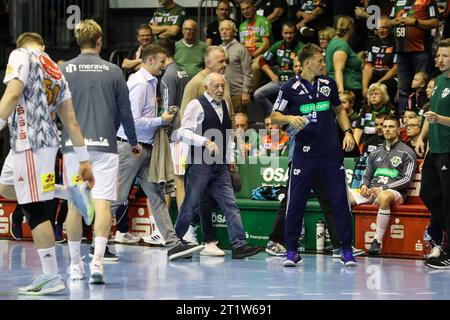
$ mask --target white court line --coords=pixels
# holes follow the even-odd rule
[[[304,295],[311,296],[316,296],[323,295],[323,293],[304,293]]]
[[[384,295],[400,295],[400,293],[392,292],[381,292],[377,294]]]
[[[266,296],[273,297],[281,297],[288,296],[288,294],[269,294]]]
[[[216,297],[212,296],[194,296],[194,298],[199,299],[213,299]]]
[[[233,295],[230,297],[235,298],[247,298],[251,296],[249,295]]]
[[[179,297],[164,297],[162,298],[158,298],[158,300],[179,300]]]
[[[416,293],[416,295],[433,295],[437,293],[435,292],[420,292]]]
[[[358,292],[352,293],[347,293],[343,292],[339,294],[344,295],[359,295],[362,294]]]

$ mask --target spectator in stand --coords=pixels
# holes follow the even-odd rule
[[[282,156],[287,156],[289,152],[289,137],[286,132],[282,130],[281,125],[276,124],[272,123],[271,116],[269,115],[265,117],[264,122],[266,130],[265,135],[261,136],[259,150],[258,155],[263,156],[275,156],[273,155]]]
[[[206,41],[205,41],[208,46],[215,45],[220,45],[222,42],[222,40],[219,28],[220,23],[225,20],[231,20],[230,15],[231,9],[229,0],[220,0],[217,4],[216,13],[217,19],[212,22],[207,26],[206,33]]]
[[[296,17],[297,21],[296,27],[299,32],[303,38],[307,38],[309,40],[319,31],[327,26],[331,26],[333,22],[333,19],[331,7],[332,4],[330,0],[297,0],[295,5],[296,11]]]
[[[430,103],[431,99],[435,84],[435,78],[433,78],[428,81],[428,82],[426,90],[425,90],[428,102],[424,104],[423,108],[417,113],[422,116],[423,116],[424,113],[430,110]]]
[[[346,90],[350,90],[354,92],[355,96],[355,109],[358,113],[361,109],[362,93],[362,73],[361,69],[362,61],[351,48],[348,43],[353,34],[354,28],[354,23],[352,18],[348,16],[339,16],[336,22],[336,35],[330,42],[325,51],[326,66],[328,75],[335,79],[340,93]]]
[[[440,42],[436,56],[439,68],[442,73],[435,81],[435,86],[430,103],[430,111],[424,114],[426,120],[423,125],[421,133],[416,146],[416,152],[422,156],[425,150],[424,138],[429,135],[429,150],[425,157],[422,168],[422,177],[420,193],[421,198],[431,213],[431,223],[428,228],[428,232],[432,239],[431,243],[433,246],[430,256],[431,260],[427,260],[425,264],[430,267],[438,269],[448,269],[450,265],[450,243],[448,240],[446,248],[442,246],[443,240],[443,232],[449,234],[450,228],[450,168],[450,97],[449,93],[450,71],[450,38]]]
[[[376,220],[376,235],[368,251],[369,255],[377,255],[381,254],[383,238],[390,219],[390,209],[392,205],[396,205],[404,203],[406,199],[406,194],[409,186],[413,180],[416,170],[416,156],[413,150],[399,140],[398,134],[400,126],[398,119],[394,117],[387,116],[383,123],[383,135],[385,139],[384,144],[369,155],[367,165],[360,190],[350,189],[349,199],[351,206],[367,203],[373,203],[378,204],[379,208]]]
[[[357,144],[358,145],[370,137],[376,134],[375,121],[376,114],[382,113],[394,116],[396,115],[395,108],[390,102],[385,84],[375,83],[369,87],[367,99],[367,103],[363,105],[362,109],[361,109],[354,133],[354,138]]]
[[[252,84],[251,57],[247,49],[241,43],[236,40],[237,28],[233,21],[229,20],[225,20],[220,23],[219,29],[221,38],[223,42],[221,46],[227,51],[228,64],[225,73],[225,78],[229,84],[232,104],[235,112],[240,112],[247,113],[247,107],[251,100]]]
[[[404,142],[408,142],[410,138],[409,137],[407,134],[407,132],[406,127],[411,119],[414,119],[418,117],[418,114],[413,110],[405,110],[405,111],[402,117],[401,118],[401,126],[399,136],[400,134],[400,139]]]
[[[410,88],[410,84],[415,74],[421,71],[426,73],[429,66],[431,43],[431,37],[430,30],[439,26],[437,5],[434,0],[414,1],[416,2],[408,1],[398,0],[392,10],[390,17],[390,23],[394,28],[394,35],[396,42],[396,47],[398,58],[398,103],[400,114],[407,108],[408,96],[411,92]]]
[[[244,113],[235,113],[235,127],[236,125],[235,134],[235,142],[236,144],[235,149],[235,153],[238,158],[244,159],[250,156],[257,156],[258,140],[258,134],[255,129],[249,127],[249,123],[248,116]]]
[[[348,90],[344,90],[339,96],[341,100],[343,108],[347,111],[346,112],[351,124],[353,129],[354,127],[355,129],[358,118],[358,113],[354,110],[355,96],[353,92]]]
[[[126,70],[128,76],[133,73],[139,70],[143,63],[141,58],[143,49],[145,47],[153,42],[153,35],[152,30],[150,26],[146,24],[142,24],[137,28],[136,32],[137,40],[139,44],[137,47],[130,50],[125,58],[122,63],[122,69]]]
[[[409,120],[407,125],[405,125],[407,133],[409,140],[406,144],[414,151],[421,132],[421,121],[420,117],[416,117],[414,118]],[[417,158],[419,159],[423,159],[423,155],[420,155],[416,153]],[[425,147],[425,154],[426,152],[426,145]]]
[[[324,50],[326,49],[330,41],[334,38],[336,34],[336,30],[333,28],[328,26],[318,32],[319,42],[319,46]]]
[[[161,7],[163,8],[157,8],[152,18],[149,23],[153,33],[158,39],[167,38],[171,38],[172,40],[176,40],[180,39],[180,35],[181,27],[185,19],[186,14],[184,8],[177,4],[172,0],[158,0]]]
[[[291,22],[284,22],[282,26],[282,35],[283,39],[277,42],[263,55],[259,61],[260,69],[269,77],[271,81],[258,89],[254,92],[254,97],[256,104],[262,108],[265,115],[270,115],[273,107],[273,103],[283,83],[284,83],[290,78],[294,76],[293,67],[293,62],[296,57],[298,52],[304,45],[303,43],[296,38],[295,27]]]
[[[259,64],[259,60],[264,53],[269,49],[272,37],[272,29],[270,21],[265,17],[256,14],[256,7],[252,0],[242,0],[240,3],[240,7],[242,14],[246,20],[239,26],[239,33],[240,41],[248,50],[252,58],[252,62],[253,88],[252,92],[255,92],[260,86],[262,75]]]
[[[203,69],[204,65],[204,53],[207,47],[206,43],[197,39],[198,34],[198,30],[197,23],[191,19],[187,19],[183,24],[182,29],[183,39],[176,42],[176,47],[174,59],[177,63],[188,75],[192,79],[197,73]]]
[[[391,30],[388,17],[382,16],[378,23],[376,31],[376,38],[370,41],[366,53],[366,59],[363,71],[363,89],[362,93],[364,97],[367,96],[369,86],[373,83],[382,83],[386,85],[391,102],[395,102],[397,93],[397,57],[395,43]]]
[[[287,15],[288,8],[288,4],[286,0],[261,0],[257,6],[257,14],[265,17],[271,22],[272,26],[272,33],[275,41],[278,41],[282,39],[281,33],[282,29],[282,17]]]
[[[427,80],[428,76],[425,72],[419,72],[415,74],[411,84],[411,87],[413,91],[408,97],[407,110],[411,110],[417,113],[422,110],[424,105],[428,102],[426,91]]]

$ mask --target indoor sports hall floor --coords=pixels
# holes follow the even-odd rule
[[[421,260],[357,257],[358,266],[345,269],[338,259],[333,259],[328,255],[316,254],[305,254],[302,266],[295,268],[283,268],[282,264],[283,258],[272,257],[264,252],[244,260],[233,260],[229,250],[224,258],[194,256],[193,259],[169,262],[165,248],[124,245],[111,245],[111,249],[119,255],[120,262],[105,264],[105,275],[106,285],[89,285],[87,280],[75,282],[69,282],[66,291],[56,295],[33,298],[15,295],[17,288],[28,284],[30,278],[40,272],[40,263],[32,242],[0,240],[0,300],[21,299],[72,299],[83,300],[88,299],[117,300],[130,299],[171,300],[270,300],[274,299],[287,300],[367,300],[423,300],[450,299],[450,270],[434,270],[425,266]],[[69,262],[69,253],[67,244],[57,245],[58,267],[67,280],[66,270]],[[82,244],[82,255],[88,255],[89,244]],[[91,260],[86,256],[85,261]]]

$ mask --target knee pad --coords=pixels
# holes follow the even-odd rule
[[[51,200],[47,200],[49,201],[36,202],[19,205],[22,207],[23,212],[30,227],[32,231],[39,225],[47,221],[51,221],[52,217],[51,206]]]

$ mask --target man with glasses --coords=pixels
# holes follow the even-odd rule
[[[176,42],[176,47],[174,59],[177,64],[187,73],[191,80],[197,73],[203,69],[204,65],[204,54],[207,47],[206,43],[197,39],[198,29],[197,24],[194,20],[188,19],[183,24],[182,29],[183,39]]]
[[[142,66],[143,62],[141,58],[143,49],[147,46],[153,42],[153,36],[152,29],[146,24],[142,24],[136,29],[137,35],[137,39],[139,46],[130,50],[125,58],[122,63],[122,69],[126,70],[128,76],[133,73],[139,70]]]

